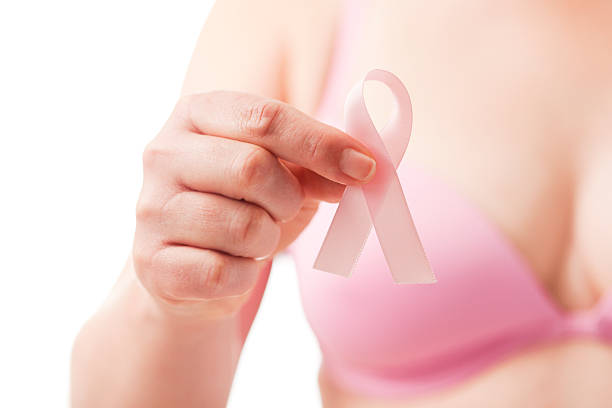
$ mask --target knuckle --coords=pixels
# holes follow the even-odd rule
[[[172,219],[174,214],[187,206],[186,201],[187,201],[187,197],[185,192],[179,192],[174,194],[162,204],[158,206],[158,209],[155,209],[161,220],[165,220]]]
[[[230,230],[230,236],[235,242],[243,245],[247,242],[256,237],[264,221],[262,212],[257,210],[254,206],[246,204],[241,206],[235,212],[229,226]]]
[[[151,264],[151,260],[152,258],[149,251],[144,250],[143,246],[135,243],[135,244],[132,250],[132,259],[134,266],[135,270],[139,276],[142,276],[142,272],[148,269]]]
[[[265,100],[261,101],[258,101],[249,105],[243,110],[239,116],[239,124],[241,131],[256,137],[261,137],[271,132],[279,118],[279,115],[282,109],[282,105],[280,102],[273,100]]]
[[[151,199],[147,196],[141,195],[137,201],[135,213],[137,222],[147,222],[154,218],[158,216],[158,208]]]
[[[324,142],[324,138],[321,134],[315,133],[310,133],[305,136],[302,140],[301,148],[301,152],[307,160],[315,160],[319,157],[320,153],[323,149]]]
[[[264,183],[271,175],[276,159],[270,152],[260,147],[255,147],[250,151],[238,166],[239,167],[237,179],[240,186],[244,188],[250,188]]]
[[[132,261],[136,275],[146,288],[151,288],[154,280],[154,272],[157,267],[155,260],[157,250],[153,248],[150,242],[141,240],[135,240],[132,250]]]
[[[148,171],[161,165],[166,162],[171,153],[168,149],[163,147],[158,143],[154,141],[148,144],[143,151],[142,156],[142,161],[144,170]]]
[[[159,214],[159,222],[164,225],[175,222],[180,219],[184,221],[180,224],[202,225],[202,222],[217,221],[223,218],[225,212],[223,206],[216,202],[213,195],[196,193],[189,191],[180,191],[175,194],[160,207]]]
[[[136,219],[137,223],[147,224],[148,223],[161,223],[174,209],[173,201],[182,193],[175,193],[168,197],[163,196],[161,188],[156,186],[150,186],[144,188],[138,199],[136,206]]]
[[[229,267],[229,260],[219,254],[211,253],[202,269],[201,280],[198,284],[205,294],[215,294],[225,287],[228,275],[227,271]]]

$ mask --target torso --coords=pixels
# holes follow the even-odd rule
[[[342,77],[346,89],[372,67],[387,69],[397,74],[405,83],[413,99],[414,127],[406,158],[424,166],[469,197],[505,233],[530,264],[536,278],[558,305],[567,310],[588,309],[612,286],[612,215],[606,209],[612,208],[612,68],[612,7],[606,2],[576,2],[564,5],[506,1],[465,3],[456,1],[430,2],[373,1],[360,35],[363,41],[354,45],[354,60]],[[598,341],[578,339],[523,352],[466,382],[414,402],[419,407],[462,407],[485,401],[491,406],[603,406],[612,399],[606,379],[612,378],[612,348]],[[290,82],[291,103],[314,116],[328,67],[336,14],[328,10],[341,10],[337,1],[320,3],[323,28],[305,23],[296,38],[302,38],[292,55]],[[327,406],[412,406],[413,401],[383,401],[360,397],[336,387],[321,374],[322,395]],[[371,89],[367,96],[370,112],[376,124],[382,124],[391,102],[380,89]],[[337,114],[341,118],[343,106],[339,102]]]

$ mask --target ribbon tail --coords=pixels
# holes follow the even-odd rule
[[[361,188],[351,186],[347,186],[332,221],[314,264],[313,268],[343,276],[349,277],[364,247],[372,228],[372,224],[367,203]]]
[[[383,200],[374,213],[372,212],[373,208],[368,199],[368,190],[364,188],[364,193],[380,245],[395,283],[433,283],[437,281],[428,261],[403,194],[400,182],[397,176],[394,172],[390,179],[387,191]]]

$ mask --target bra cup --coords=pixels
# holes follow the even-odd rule
[[[498,232],[479,213],[452,190],[417,167],[409,164],[400,164],[398,174],[420,238],[438,282],[433,284],[403,285],[394,283],[373,228],[350,278],[312,269],[313,263],[333,217],[337,204],[321,203],[318,212],[300,236],[289,248],[297,267],[301,297],[306,316],[318,339],[324,354],[354,366],[408,369],[485,344],[502,336],[515,337],[526,331],[549,329],[559,317],[537,287],[527,267]]]
[[[531,270],[517,251],[471,202],[436,177],[404,159],[397,169],[398,175],[424,249],[437,280],[435,284],[403,285],[394,283],[373,228],[349,279],[311,268],[331,223],[338,204],[321,202],[318,211],[299,237],[286,249],[296,264],[301,299],[305,314],[319,342],[323,355],[323,362],[338,381],[361,392],[384,395],[390,392],[411,394],[454,381],[519,348],[540,340],[552,337],[563,321],[559,313],[532,275]],[[342,124],[330,108],[342,93],[330,87],[317,114],[318,120],[342,129]]]

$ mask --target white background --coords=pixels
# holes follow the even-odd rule
[[[119,272],[130,249],[134,224],[134,207],[141,183],[141,153],[145,143],[155,136],[176,101],[191,52],[213,1],[152,2],[107,0],[98,2],[61,0],[57,1],[1,1],[0,6],[0,383],[0,407],[67,407],[70,345],[80,326],[104,299]],[[230,398],[230,407],[280,406],[303,407],[320,406],[316,377],[320,359],[317,344],[306,322],[300,304],[293,263],[288,257],[277,258],[262,305],[246,344]]]

